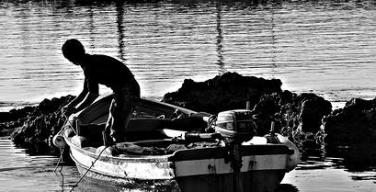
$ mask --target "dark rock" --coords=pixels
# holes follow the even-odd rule
[[[215,114],[221,111],[237,108],[245,108],[247,100],[252,106],[258,102],[261,95],[265,93],[282,92],[281,87],[282,84],[280,80],[276,79],[270,80],[266,80],[262,78],[242,76],[236,73],[226,73],[224,74],[213,78],[204,82],[195,82],[190,79],[186,79],[180,89],[175,92],[165,94],[165,95],[162,101],[173,104],[182,106],[193,110],[206,112]]]
[[[330,102],[324,99],[313,94],[302,94],[297,97],[297,101],[299,102],[300,110],[299,109],[300,112],[298,118],[300,123],[299,126],[299,130],[303,132],[311,132],[316,133],[320,128],[322,122],[321,122],[323,117],[330,114],[332,110],[332,106]]]
[[[36,107],[32,106],[28,106],[20,109],[13,109],[8,112],[0,112],[0,123],[2,122],[6,122],[15,121],[26,116],[34,111]]]
[[[12,118],[12,117],[10,112],[0,112],[0,122],[5,122],[15,120],[15,118]]]
[[[14,130],[11,135],[11,137],[16,145],[22,146],[44,146],[45,144],[40,143],[48,143],[48,139],[59,131],[63,123],[60,112],[61,107],[65,105],[73,99],[73,96],[68,95],[60,98],[53,98],[52,100],[44,99],[38,106],[31,108],[24,108],[11,113],[18,114],[16,115],[20,118],[16,121],[11,121],[15,124],[11,127],[6,128]],[[38,145],[34,144],[39,143]]]
[[[263,135],[269,133],[271,121],[275,121],[275,131],[296,140],[296,143],[302,143],[303,141],[312,140],[311,135],[316,135],[320,130],[322,118],[330,114],[332,106],[330,102],[314,94],[302,94],[300,95],[294,94],[288,91],[285,91],[281,93],[266,94],[261,97],[259,103],[258,102],[253,110],[257,115],[256,121],[258,128],[258,134]]]
[[[248,77],[242,76],[236,73],[226,73],[204,82],[195,82],[192,80],[185,80],[182,86],[178,91],[166,94],[162,101],[178,105],[198,111],[203,111],[215,114],[222,111],[234,109],[245,108],[247,100],[250,104],[254,117],[255,122],[257,125],[257,135],[264,135],[270,132],[272,120],[275,124],[274,131],[293,138],[295,134],[302,138],[307,138],[312,139],[312,136],[319,132],[323,117],[330,114],[332,108],[331,103],[323,98],[311,93],[306,93],[298,95],[290,92],[281,90],[282,82],[278,79],[267,80],[255,77]]]
[[[372,100],[352,99],[347,102],[344,108],[336,110],[324,120],[324,126],[326,134],[325,141],[328,145],[333,146],[352,146],[365,145],[369,143],[374,143],[376,140],[376,98]]]

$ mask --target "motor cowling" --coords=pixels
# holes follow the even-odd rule
[[[255,132],[255,125],[252,118],[252,114],[250,110],[243,109],[239,109],[237,110],[232,110],[221,112],[218,114],[217,119],[215,125],[215,131],[221,134],[221,136],[228,140],[230,142],[234,142],[239,143],[250,140],[254,136]]]

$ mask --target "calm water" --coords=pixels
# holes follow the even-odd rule
[[[81,177],[74,166],[60,166],[57,168],[58,172],[53,172],[58,162],[58,158],[51,156],[44,156],[30,155],[23,149],[15,147],[11,141],[5,138],[0,138],[0,192],[21,192],[26,191],[33,192],[50,191],[59,192],[66,192],[71,191],[84,192],[115,191],[120,192],[147,192],[144,190],[131,190],[120,187],[108,186],[97,184],[87,180],[84,180],[74,187]],[[376,169],[371,169],[360,171],[348,171],[343,165],[341,158],[327,158],[323,161],[313,157],[311,159],[301,164],[297,169],[287,173],[281,184],[289,185],[290,188],[295,187],[301,192],[374,192],[376,185]],[[296,192],[292,190],[286,192]]]
[[[51,0],[18,1],[2,0],[0,7],[0,103],[2,107],[17,105],[23,102],[38,102],[45,98],[70,94],[77,95],[82,86],[82,74],[80,68],[69,63],[62,57],[60,47],[69,38],[79,38],[90,53],[102,53],[116,57],[123,61],[131,68],[141,85],[143,96],[160,98],[167,92],[176,91],[187,77],[202,82],[224,71],[229,71],[267,78],[280,78],[283,82],[283,89],[299,92],[313,92],[322,96],[331,101],[345,101],[353,97],[374,98],[376,88],[374,71],[376,71],[376,14],[374,1],[335,1],[325,0],[300,2],[296,1],[280,1],[260,3],[230,1],[219,3],[215,1],[199,0],[176,0],[154,3],[125,3],[118,1]]]

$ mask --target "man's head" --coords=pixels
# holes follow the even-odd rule
[[[77,65],[78,65],[81,58],[85,55],[85,51],[84,47],[79,40],[75,39],[69,39],[63,44],[62,49],[62,50],[64,57],[73,63]]]

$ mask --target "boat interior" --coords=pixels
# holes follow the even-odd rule
[[[210,116],[210,114],[204,113],[198,113],[194,111],[176,106],[164,103],[146,99],[141,99],[138,104],[133,114],[126,131],[126,136],[127,144],[136,144],[144,147],[151,146],[164,147],[177,142],[163,132],[164,129],[174,130],[182,132],[198,132],[205,129],[208,123],[203,120],[202,116]],[[109,112],[108,110],[112,99],[112,95],[107,95],[96,100],[92,105],[70,117],[70,121],[76,135],[83,137],[87,140],[91,147],[98,147],[104,145],[103,132],[107,121]]]

